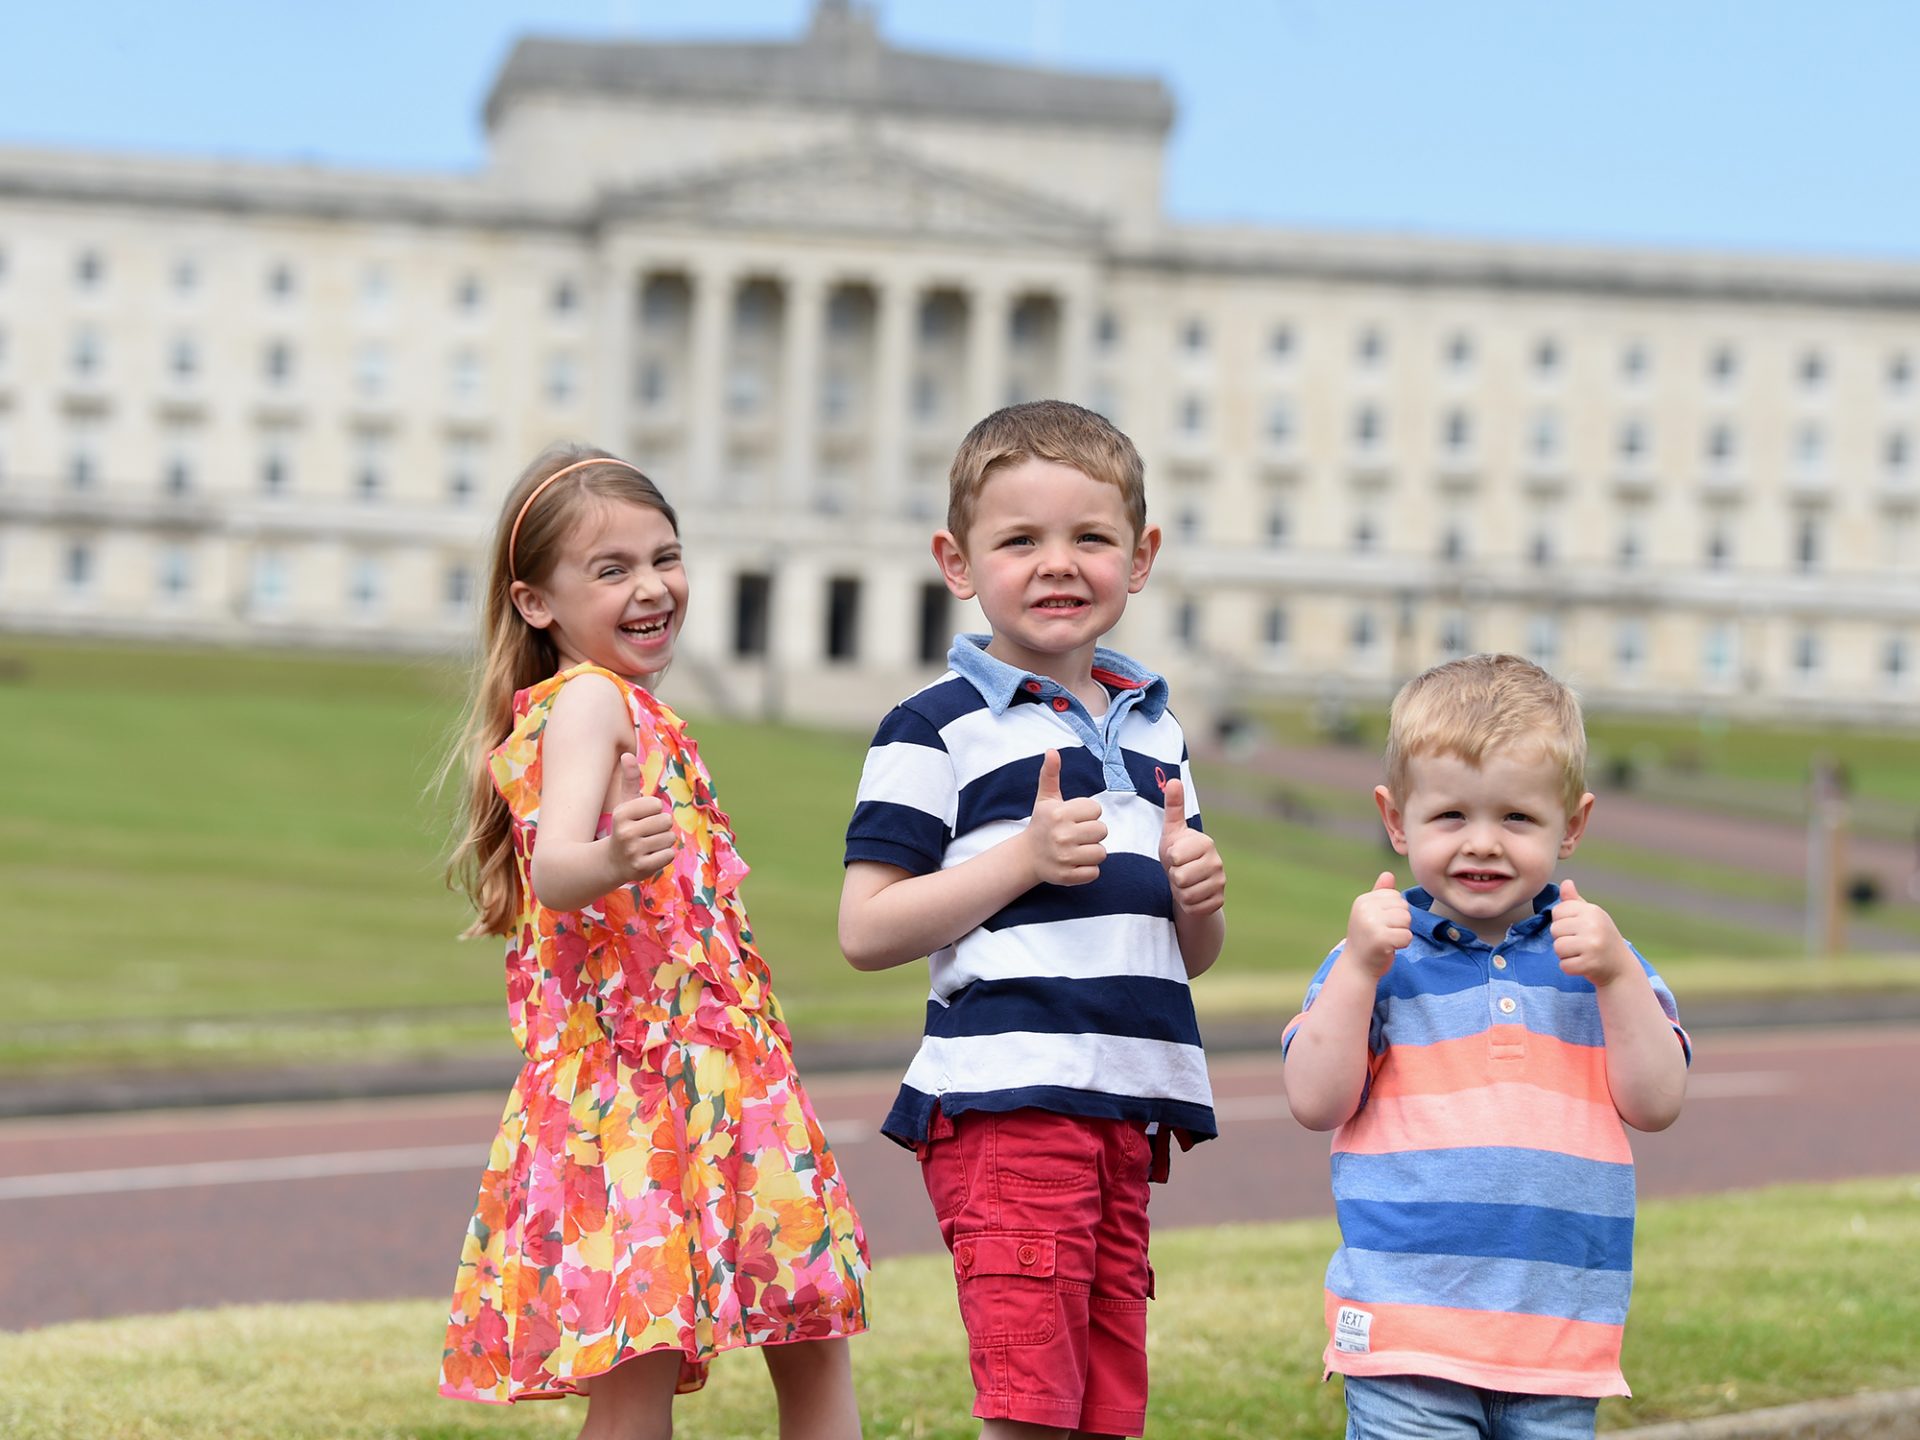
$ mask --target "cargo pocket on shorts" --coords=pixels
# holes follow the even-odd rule
[[[1055,1238],[1050,1235],[1012,1232],[986,1232],[956,1236],[953,1253],[961,1313],[971,1346],[978,1348],[1005,1345],[1037,1345],[1052,1340],[1058,1327],[1060,1310],[1055,1272]]]

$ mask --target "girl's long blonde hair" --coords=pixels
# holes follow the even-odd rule
[[[637,504],[662,512],[678,534],[677,516],[656,485],[638,469],[604,451],[576,445],[557,445],[543,452],[524,470],[505,498],[491,548],[489,576],[483,598],[480,645],[470,695],[459,732],[441,770],[442,783],[457,776],[465,790],[447,873],[448,886],[465,894],[477,914],[466,935],[510,934],[521,902],[511,843],[511,815],[491,779],[490,754],[512,730],[514,694],[556,673],[559,653],[546,631],[529,626],[512,601],[515,580],[538,586],[549,577],[571,532],[595,501]],[[549,478],[576,463],[581,466],[534,495]],[[579,463],[605,459],[605,465]]]

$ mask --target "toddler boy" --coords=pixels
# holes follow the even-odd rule
[[[1283,1039],[1289,1106],[1309,1129],[1333,1129],[1332,1186],[1343,1239],[1326,1275],[1327,1369],[1344,1374],[1351,1435],[1591,1436],[1598,1396],[1628,1393],[1618,1361],[1631,1279],[1634,1179],[1625,1126],[1660,1131],[1680,1113],[1690,1049],[1669,990],[1599,907],[1553,876],[1584,834],[1595,798],[1584,790],[1585,734],[1577,698],[1544,670],[1515,655],[1476,655],[1433,668],[1407,684],[1392,703],[1385,783],[1374,795],[1393,848],[1408,858],[1416,886],[1402,895],[1388,871],[1353,903],[1346,940],[1321,965]]]

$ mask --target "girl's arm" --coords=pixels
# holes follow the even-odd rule
[[[650,877],[670,862],[674,848],[671,814],[660,797],[639,794],[633,720],[624,695],[612,681],[596,675],[584,675],[564,685],[554,699],[541,742],[542,781],[539,819],[530,870],[536,899],[550,910],[578,910],[625,884]],[[612,810],[612,833],[595,839],[602,813]]]

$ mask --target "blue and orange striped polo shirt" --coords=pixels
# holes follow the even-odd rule
[[[1332,1136],[1332,1189],[1343,1242],[1327,1268],[1327,1368],[1347,1375],[1427,1375],[1506,1392],[1592,1396],[1629,1393],[1619,1363],[1630,1288],[1635,1200],[1633,1165],[1625,1127],[1611,1102],[1597,994],[1589,981],[1562,972],[1549,933],[1559,887],[1550,885],[1535,900],[1535,913],[1494,946],[1432,911],[1427,891],[1409,889],[1414,937],[1378,985],[1370,1031],[1369,1076],[1360,1107]],[[1641,963],[1690,1060],[1690,1045],[1668,987],[1641,957]],[[1339,954],[1338,946],[1317,972],[1282,1042],[1289,1045]]]

